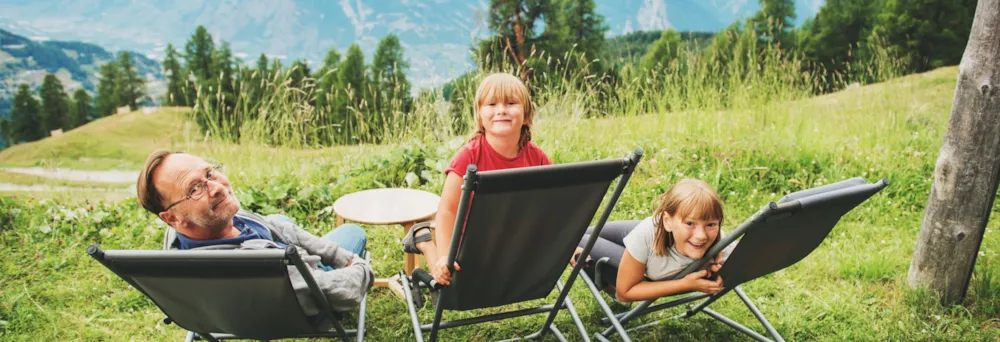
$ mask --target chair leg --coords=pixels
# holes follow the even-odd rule
[[[701,311],[713,318],[759,341],[766,342],[776,342],[756,332],[712,310],[704,307]]]
[[[196,337],[196,339],[199,338],[204,339],[211,342],[216,342],[220,341],[209,333],[198,333]]]
[[[366,330],[365,326],[366,320],[366,316],[367,298],[368,294],[366,293],[363,298],[362,302],[360,303],[358,325],[356,335],[356,342],[363,342]]]
[[[558,328],[555,324],[553,324],[549,326],[549,327],[555,337],[561,342],[567,342],[566,338]],[[586,339],[587,337],[586,333],[580,336],[584,336]]]
[[[738,285],[734,290],[741,300],[745,303],[748,308],[753,314],[761,323],[774,340],[780,342],[784,342],[783,338],[778,334],[776,330],[769,322],[766,318],[759,310],[749,299]]]
[[[631,342],[630,338],[610,307],[603,298],[601,292],[587,274],[581,274],[580,276],[583,280],[605,314],[611,322],[612,327],[603,332],[598,335],[598,339],[605,338],[607,334],[609,334],[612,329],[617,331],[617,332],[625,342]]]
[[[424,340],[422,334],[422,332],[413,302],[412,293],[410,290],[410,285],[409,280],[406,275],[401,272],[399,278],[403,285],[405,298],[409,314],[411,318],[411,322],[413,326],[415,337],[418,342],[423,342]]]
[[[434,317],[432,323],[430,334],[430,342],[437,342],[437,335],[440,328],[440,325],[443,312],[443,301],[444,296],[439,296],[437,302],[435,306],[435,312]],[[457,241],[456,239],[452,241]]]
[[[576,326],[581,337],[583,338],[584,342],[590,342],[589,335],[572,302],[568,296],[567,296],[565,300],[567,310],[570,314],[573,321]],[[562,283],[557,280],[557,288],[561,291],[563,287]],[[552,331],[558,333],[558,330],[553,323],[551,326],[554,330]]]
[[[196,336],[194,332],[188,331],[185,338],[185,342],[192,342],[195,340],[195,336]]]

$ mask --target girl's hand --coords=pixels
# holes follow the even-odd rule
[[[577,247],[572,256],[570,262],[571,266],[575,267],[578,259],[582,253],[583,252],[583,248],[581,247]],[[592,260],[592,259],[588,254],[588,256],[585,262],[588,262]]]
[[[723,282],[721,276],[714,280],[703,279],[712,273],[707,270],[700,270],[689,274],[681,279],[686,283],[689,290],[701,292],[709,294],[714,294],[722,290]]]
[[[447,258],[439,258],[437,262],[432,266],[430,268],[431,274],[435,279],[437,283],[444,285],[449,285],[452,279],[452,275],[447,267]],[[454,267],[455,271],[459,271],[461,269],[456,261]]]

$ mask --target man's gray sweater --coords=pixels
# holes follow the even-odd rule
[[[269,219],[245,210],[240,210],[236,216],[242,219],[254,221],[268,228],[277,242],[296,247],[303,261],[310,267],[314,279],[333,309],[337,311],[350,311],[358,306],[374,282],[374,273],[368,261],[361,257],[357,257],[351,252],[338,246],[335,242],[319,238],[304,230],[293,223]],[[313,316],[320,312],[310,293],[308,286],[295,266],[289,265],[288,270],[291,283],[295,291],[298,301],[306,315]],[[216,245],[194,248],[198,250],[217,249],[252,249],[283,248],[271,241],[262,239],[246,240],[239,245],[231,244]],[[166,248],[175,249],[178,245],[175,235],[169,233],[164,244]],[[335,269],[327,272],[319,267],[319,261]],[[351,266],[345,266],[350,262]]]

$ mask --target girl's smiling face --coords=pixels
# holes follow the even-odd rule
[[[497,96],[493,95],[483,100],[478,111],[479,120],[482,124],[485,133],[498,137],[510,138],[511,137],[520,137],[521,129],[525,122],[524,117],[524,105],[510,96]]]
[[[720,220],[710,219],[709,220],[693,218],[691,214],[684,217],[680,215],[672,216],[665,213],[663,215],[664,229],[673,236],[674,246],[679,253],[693,259],[699,259],[703,257],[711,245],[719,237],[720,224]]]

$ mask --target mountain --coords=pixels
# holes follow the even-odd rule
[[[6,117],[13,96],[19,84],[28,83],[32,88],[37,90],[47,73],[55,74],[69,93],[81,87],[93,94],[99,79],[98,71],[101,65],[118,57],[114,54],[97,45],[86,43],[62,41],[37,41],[0,29],[0,117]],[[131,53],[132,61],[141,75],[145,75],[147,82],[147,93],[155,96],[163,92],[163,77],[159,63],[141,54]]]
[[[343,54],[351,43],[358,42],[369,61],[379,40],[390,32],[398,35],[411,65],[408,76],[417,88],[439,85],[473,67],[468,49],[473,40],[489,35],[485,20],[488,16],[489,0],[191,0],[166,2],[153,0],[4,0],[0,5],[0,26],[35,37],[91,42],[116,50],[125,49],[139,51],[153,59],[161,59],[167,42],[181,49],[197,25],[204,25],[214,38],[229,41],[236,56],[251,63],[261,53],[283,59],[304,59],[316,67],[330,47],[335,47]],[[673,28],[679,31],[715,32],[735,21],[749,16],[760,8],[757,0],[596,0],[596,11],[605,17],[609,36],[619,36],[635,31],[649,31]],[[824,0],[795,0],[798,20],[814,16]]]

